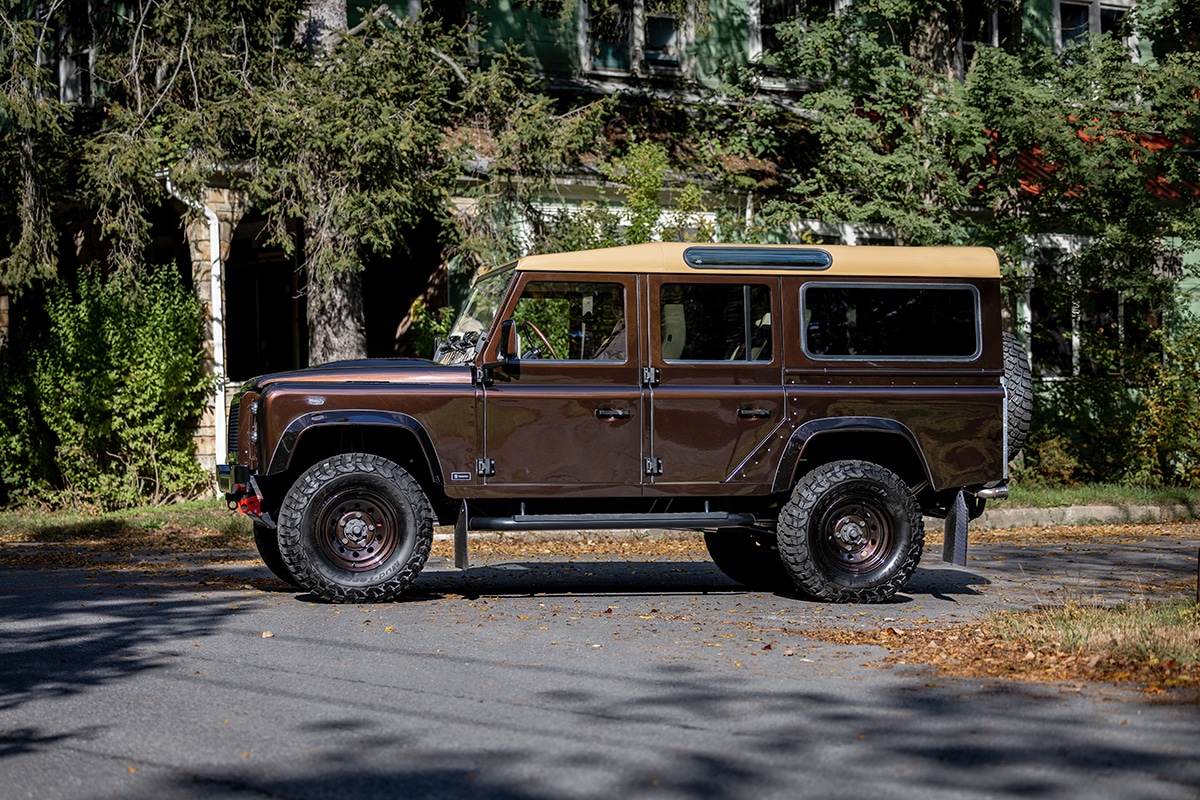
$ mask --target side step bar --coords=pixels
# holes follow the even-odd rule
[[[465,570],[469,566],[467,534],[469,530],[488,531],[517,531],[614,529],[639,528],[688,530],[727,527],[752,526],[757,521],[753,513],[706,512],[660,513],[568,514],[519,514],[511,516],[471,516],[465,499],[461,504],[454,534],[454,561],[456,569]]]
[[[685,530],[755,525],[755,515],[750,513],[705,512],[682,513],[576,514],[549,514],[529,515],[523,514],[506,517],[469,517],[469,530],[510,531],[528,531],[574,529],[609,529],[640,528]]]

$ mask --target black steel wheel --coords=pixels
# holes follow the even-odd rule
[[[264,563],[274,575],[292,586],[298,586],[297,582],[284,563],[279,548],[279,543],[277,531],[260,523],[255,523],[253,527],[256,547]]]
[[[401,595],[418,576],[430,553],[433,532],[433,510],[419,483],[400,466],[384,458],[370,454],[350,453],[324,460],[300,475],[286,496],[279,515],[279,548],[283,563],[301,587],[330,602],[374,602],[392,600]]]
[[[705,532],[705,544],[714,563],[727,577],[750,588],[762,591],[784,591],[795,588],[780,555],[776,537],[768,532],[750,528],[725,528]]]
[[[1033,391],[1031,369],[1024,349],[1017,337],[1006,332],[1002,334],[1003,340],[1004,372],[1008,398],[1007,421],[1008,447],[1008,456],[1010,460],[1017,456],[1026,440],[1030,428],[1033,406]]]
[[[778,527],[778,545],[784,564],[798,588],[817,599],[832,602],[883,602],[899,591],[915,571],[923,550],[924,534],[921,511],[911,491],[896,474],[877,464],[861,461],[838,461],[817,468],[802,477],[781,512]]]

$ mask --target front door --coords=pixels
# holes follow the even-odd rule
[[[488,486],[504,487],[506,496],[534,497],[560,494],[565,486],[577,495],[635,495],[641,492],[643,410],[639,363],[637,282],[633,276],[560,273],[519,274],[510,305],[500,310],[499,318],[512,320],[512,346],[518,357],[495,369],[492,381],[484,388],[484,457],[478,467]],[[505,342],[493,340],[486,349],[488,359],[498,360],[497,351]]]
[[[703,483],[710,494],[740,494],[770,480],[770,468],[758,451],[783,420],[784,400],[779,333],[779,280],[736,276],[651,276],[648,295],[650,388],[647,393],[651,475],[646,493],[669,494]]]

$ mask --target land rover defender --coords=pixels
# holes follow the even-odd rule
[[[346,361],[261,377],[246,383],[230,408],[229,463],[218,466],[218,482],[230,505],[254,518],[256,543],[265,562],[277,575],[330,602],[368,602],[395,599],[416,580],[430,552],[435,524],[454,525],[455,564],[467,567],[468,532],[635,528],[701,530],[717,567],[741,584],[837,602],[878,602],[900,590],[918,565],[924,545],[923,515],[946,519],[946,560],[965,561],[968,520],[982,512],[986,499],[1006,496],[1007,466],[1028,432],[1031,397],[1028,363],[1016,338],[1002,332],[1000,275],[996,255],[987,249],[653,243],[608,249],[532,256],[479,272],[449,335],[431,359]]]

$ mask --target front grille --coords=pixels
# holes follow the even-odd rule
[[[236,460],[238,456],[238,439],[240,412],[240,397],[230,407],[227,426],[228,430],[227,442],[229,455],[232,459]]]

